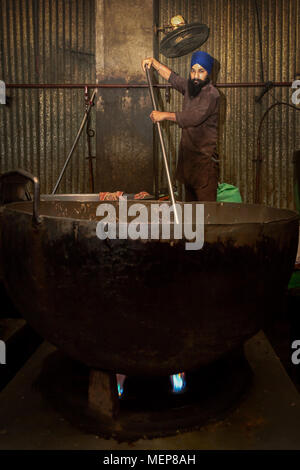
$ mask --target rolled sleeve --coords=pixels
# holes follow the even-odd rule
[[[169,81],[173,88],[175,89],[184,95],[186,90],[187,84],[187,80],[181,77],[177,74],[175,72],[171,71],[171,73],[168,81]]]

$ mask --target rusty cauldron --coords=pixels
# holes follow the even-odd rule
[[[73,358],[93,368],[131,375],[164,375],[193,370],[212,362],[241,345],[269,321],[281,305],[294,264],[298,241],[298,216],[295,212],[258,205],[230,203],[204,203],[204,246],[198,250],[185,250],[185,240],[99,239],[96,235],[97,220],[96,210],[100,202],[59,201],[54,200],[14,203],[6,205],[2,213],[1,233],[4,280],[8,292],[19,311],[38,333]],[[156,201],[143,202],[148,207]]]

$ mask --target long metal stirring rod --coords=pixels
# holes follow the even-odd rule
[[[90,111],[93,104],[97,89],[95,89],[92,94],[91,98],[87,107],[82,121],[76,137],[73,144],[71,149],[67,158],[60,174],[52,192],[52,194],[55,194],[57,190],[65,171],[68,164],[71,158],[76,146],[84,127]]]
[[[160,124],[160,122],[156,122],[157,127],[161,146],[163,157],[164,164],[167,177],[167,178],[169,193],[172,203],[174,210],[174,216],[176,224],[179,224],[178,214],[177,212],[176,203],[173,190],[167,161],[166,152],[162,135]],[[154,95],[153,88],[148,67],[146,65],[145,69],[151,98],[152,102],[153,109],[157,112],[157,107]]]

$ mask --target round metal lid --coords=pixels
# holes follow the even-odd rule
[[[179,27],[175,30],[167,34],[163,39],[160,44],[160,50],[162,54],[166,57],[171,58],[179,57],[187,54],[191,52],[201,46],[207,39],[209,35],[209,29],[207,25],[198,23],[193,23]]]

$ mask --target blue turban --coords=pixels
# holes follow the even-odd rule
[[[192,69],[193,65],[197,64],[201,65],[210,75],[213,65],[214,61],[213,57],[208,54],[207,52],[201,51],[197,51],[193,53],[191,60],[191,67]]]

